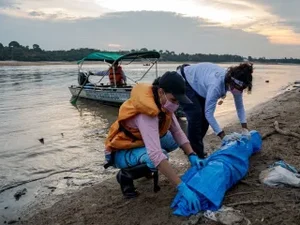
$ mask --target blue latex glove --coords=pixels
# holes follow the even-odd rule
[[[191,164],[191,166],[196,166],[198,170],[199,169],[200,169],[204,166],[202,161],[201,158],[200,160],[198,156],[194,154],[190,154],[188,157]]]
[[[181,182],[177,187],[178,193],[180,193],[185,200],[186,200],[188,204],[189,210],[194,210],[198,212],[201,210],[200,200],[199,202],[198,197],[191,189],[187,188],[189,187],[183,182]]]

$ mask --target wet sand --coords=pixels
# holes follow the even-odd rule
[[[63,195],[59,201],[49,208],[43,209],[47,203],[40,202],[25,213],[18,224],[108,224],[112,225],[151,224],[180,224],[189,219],[172,215],[170,205],[177,192],[161,174],[159,183],[161,188],[160,192],[154,194],[152,180],[142,179],[134,182],[140,193],[139,198],[128,200],[123,199],[118,183],[114,177],[103,182],[83,189],[73,194]],[[262,151],[250,158],[250,168],[247,176],[227,192],[223,204],[237,203],[249,200],[260,200],[260,204],[238,204],[234,208],[242,211],[247,218],[254,224],[299,224],[300,216],[300,194],[299,189],[291,188],[270,188],[259,183],[259,173],[277,160],[282,159],[300,169],[300,139],[275,133],[264,139]],[[278,121],[281,129],[295,132],[300,134],[300,122],[299,118],[300,104],[300,88],[286,92],[276,97],[270,101],[253,109],[248,119],[249,128],[257,130],[264,135],[274,130],[273,121]],[[180,174],[185,172],[189,165],[181,150],[175,152],[170,156],[172,164]],[[210,152],[221,144],[215,135],[210,135],[205,138],[207,151]],[[226,133],[240,130],[240,125],[232,124],[225,128]],[[215,224],[214,222],[203,219],[196,224]]]

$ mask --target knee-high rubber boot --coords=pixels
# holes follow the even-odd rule
[[[133,179],[130,173],[125,170],[127,169],[120,169],[116,177],[119,184],[120,184],[121,190],[124,196],[124,197],[128,198],[132,198],[136,197],[138,193],[136,192],[136,188],[135,188],[133,183]]]
[[[123,169],[120,170],[117,175],[117,180],[121,186],[121,190],[123,194],[126,198],[132,198],[137,196],[136,188],[134,187],[133,180],[150,175],[148,174],[153,172],[144,164],[142,164],[137,166]],[[158,185],[158,173],[157,171],[153,173],[154,185],[154,192],[159,192],[160,188]]]

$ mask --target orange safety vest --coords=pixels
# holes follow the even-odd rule
[[[121,106],[119,110],[119,114],[117,119],[111,126],[107,137],[105,143],[106,150],[110,152],[116,151],[120,150],[131,149],[144,146],[144,143],[140,131],[137,129],[125,126],[124,120],[125,121],[139,114],[145,114],[152,117],[157,117],[160,111],[154,100],[154,96],[152,90],[152,86],[148,84],[138,84],[132,89],[130,98],[124,102]],[[166,112],[165,120],[161,121],[161,125],[159,129],[159,133],[160,137],[166,134],[170,127],[172,122],[172,113]]]
[[[122,85],[123,83],[122,68],[121,66],[118,66],[116,70],[115,68],[115,75],[116,85]],[[115,84],[114,81],[114,76],[113,69],[112,66],[109,70],[109,79],[111,84],[113,85]]]

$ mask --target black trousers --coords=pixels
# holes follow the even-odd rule
[[[200,158],[204,158],[205,153],[204,152],[204,148],[203,139],[206,134],[209,127],[209,124],[205,116],[205,98],[202,97],[197,94],[190,85],[186,82],[186,94],[193,103],[194,104],[181,104],[181,106],[186,116],[188,124],[187,131],[187,135],[190,142],[191,146]]]

